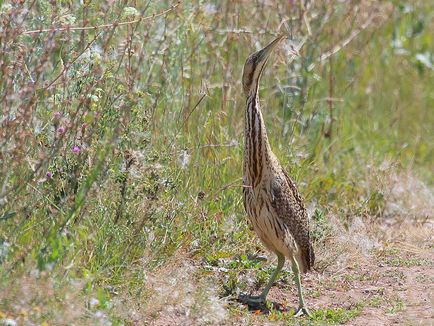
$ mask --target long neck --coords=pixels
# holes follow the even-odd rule
[[[269,144],[265,125],[259,105],[259,98],[257,90],[251,93],[247,100],[247,105],[245,115],[245,149],[244,172],[247,184],[252,186],[257,184],[261,180],[264,166],[269,159],[269,154],[271,150]]]

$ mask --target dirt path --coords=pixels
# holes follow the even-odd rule
[[[357,248],[348,248],[347,252],[343,253],[336,262],[320,273],[305,276],[304,281],[306,300],[313,311],[324,311],[328,323],[365,326],[392,325],[434,325],[434,247],[432,229],[429,225],[423,228],[407,230],[403,233],[405,237],[393,235],[396,241],[388,240],[380,245],[378,250],[371,250],[369,254],[361,255]],[[293,283],[280,281],[270,291],[269,299],[291,308],[297,307],[297,294]],[[261,324],[260,318],[252,323]]]
[[[177,281],[166,291],[160,286],[156,294],[167,293],[172,301],[164,299],[154,315],[147,319],[150,325],[298,325],[320,325],[339,324],[361,326],[402,325],[423,325],[434,326],[434,224],[404,225],[379,231],[377,227],[367,230],[358,229],[345,233],[339,233],[343,237],[318,250],[317,272],[305,275],[303,279],[306,301],[314,316],[313,320],[293,318],[290,311],[298,306],[296,289],[290,272],[284,273],[272,288],[267,299],[283,307],[283,312],[274,310],[267,314],[249,312],[245,306],[230,297],[221,297],[221,289],[227,282],[227,277],[231,270],[217,265],[204,276],[204,266],[197,262],[185,263],[169,270],[175,270],[182,276],[171,274]],[[255,281],[260,273],[259,269],[240,268],[233,271],[237,277],[237,282],[244,282],[248,279]],[[262,285],[258,285],[258,292],[253,294],[258,294]],[[210,291],[210,284],[214,285]]]
[[[337,276],[330,275],[320,281],[320,285],[317,285],[318,277],[311,277],[305,281],[306,295],[309,305],[313,311],[320,309],[328,309],[332,310],[342,308],[348,312],[360,309],[359,315],[345,323],[345,325],[375,326],[380,325],[434,325],[434,281],[433,266],[387,267],[373,267],[369,270],[365,268],[356,270],[350,269]],[[272,288],[269,299],[278,302],[285,302],[287,306],[295,308],[297,305],[296,292],[285,285],[285,289],[279,288]],[[319,296],[312,298],[312,293]],[[292,299],[287,301],[288,296]]]

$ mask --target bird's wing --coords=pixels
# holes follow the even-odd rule
[[[315,257],[309,234],[309,221],[306,209],[304,205],[303,200],[298,191],[294,183],[285,171],[282,168],[283,174],[283,178],[277,178],[272,181],[271,189],[273,197],[272,204],[279,217],[287,226],[299,248],[301,249],[301,269],[304,273],[313,267]]]

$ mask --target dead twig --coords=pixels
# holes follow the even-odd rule
[[[335,46],[329,51],[321,55],[318,60],[320,62],[325,60],[332,56],[344,48],[353,40],[364,30],[373,22],[374,18],[378,17],[378,15],[373,15],[368,18],[367,21],[358,28],[352,31],[352,32],[349,37],[344,40],[339,44]]]
[[[108,24],[103,24],[95,26],[66,26],[57,28],[53,27],[45,29],[33,30],[21,32],[24,35],[43,33],[51,32],[51,33],[67,31],[78,31],[95,30],[122,26],[129,25],[137,23],[141,21],[151,20],[161,16],[168,14],[181,4],[181,1],[179,0],[169,8],[160,12],[161,13],[155,13],[149,16],[144,17],[140,17],[134,20],[130,21],[120,22],[116,22]]]

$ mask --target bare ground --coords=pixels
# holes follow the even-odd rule
[[[306,300],[311,310],[342,308],[349,311],[355,309],[359,309],[358,315],[344,324],[349,325],[434,325],[434,231],[432,222],[426,222],[417,226],[402,224],[388,230],[383,234],[384,240],[378,244],[378,249],[371,249],[369,254],[363,255],[355,245],[350,242],[341,245],[345,249],[336,260],[336,264],[331,263],[321,272],[312,273],[304,277],[304,284]],[[269,300],[276,302],[295,309],[298,303],[295,285],[278,282],[270,291]],[[332,248],[323,261],[335,257],[330,252],[339,248]],[[263,321],[257,319],[258,325]]]
[[[258,311],[249,312],[247,307],[236,301],[238,295],[222,296],[222,289],[231,271],[217,266],[210,274],[203,275],[204,266],[196,260],[188,260],[183,253],[164,270],[150,278],[149,288],[152,293],[149,305],[137,311],[138,320],[145,320],[148,325],[264,325],[272,324],[303,325],[343,324],[348,325],[434,325],[434,218],[434,192],[410,174],[399,175],[392,173],[369,181],[369,187],[381,190],[385,200],[384,215],[380,218],[365,215],[354,219],[350,226],[343,226],[338,217],[327,216],[332,230],[328,238],[315,248],[317,259],[314,272],[303,276],[306,303],[314,316],[313,320],[293,318],[292,314],[298,303],[296,289],[290,273],[279,279],[272,288],[267,299],[277,304],[278,309],[265,314]],[[263,285],[255,283],[259,273],[258,269],[252,268],[245,273],[242,269],[234,270],[237,282],[247,282],[253,294],[258,294]],[[274,256],[269,253],[270,265],[275,265]]]
[[[366,227],[350,230],[336,245],[319,249],[319,270],[304,277],[305,296],[311,311],[342,311],[355,312],[353,316],[342,322],[328,317],[321,321],[317,319],[313,324],[342,323],[346,325],[434,325],[434,224],[429,221],[416,224],[400,223],[386,228],[382,225],[373,226],[368,231]],[[189,284],[184,294],[195,296],[197,300],[179,304],[173,301],[156,308],[151,318],[146,319],[149,325],[230,325],[297,324],[298,320],[291,317],[292,312],[297,306],[297,293],[291,279],[280,279],[271,289],[268,299],[286,308],[277,320],[273,314],[260,314],[248,312],[247,307],[225,298],[215,299],[216,291],[212,294],[213,300],[209,301],[209,296],[197,296],[200,288],[208,285],[197,280],[192,268],[183,266],[190,272],[182,273],[183,279],[180,284]],[[366,243],[373,243],[372,248],[367,249],[360,246],[360,237],[365,237]],[[307,325],[312,323],[303,317],[300,322]],[[377,234],[374,242],[372,234]],[[174,287],[182,292],[181,287]]]

